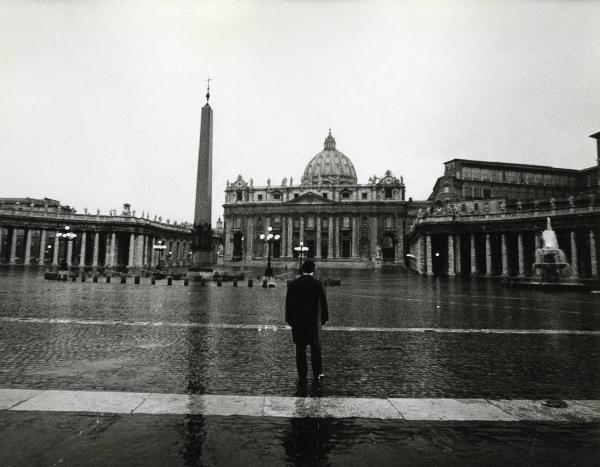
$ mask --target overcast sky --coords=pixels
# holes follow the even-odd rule
[[[298,183],[308,161],[321,149],[330,126],[339,150],[352,159],[360,184],[388,169],[405,180],[408,196],[424,200],[443,169],[443,162],[455,158],[540,164],[580,169],[594,165],[597,151],[589,135],[600,130],[600,3],[592,1],[274,1],[200,1],[0,0],[0,197],[50,197],[77,208],[107,211],[129,201],[135,209],[181,221],[193,221],[199,129],[207,76],[211,76],[211,103],[214,113],[213,178],[213,224],[222,212],[225,183],[240,174],[262,186],[269,176],[275,185],[290,175]]]

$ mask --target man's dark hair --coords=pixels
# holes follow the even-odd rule
[[[315,264],[313,260],[311,259],[306,259],[303,263],[301,267],[301,271],[304,273],[314,273],[315,269]]]

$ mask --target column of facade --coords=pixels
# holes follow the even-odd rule
[[[9,264],[15,264],[16,257],[17,235],[17,228],[13,228],[11,238],[11,244],[10,251]]]
[[[304,230],[305,220],[304,215],[301,215],[299,219],[299,242],[304,242]]]
[[[340,238],[341,231],[341,224],[343,220],[341,216],[337,216],[333,219],[335,219],[335,238],[334,243],[335,257],[337,258],[341,258],[341,236]]]
[[[590,229],[589,235],[590,241],[590,253],[591,269],[591,273],[592,277],[597,277],[598,275],[597,257],[595,237],[594,230]]]
[[[86,232],[83,232],[81,236],[80,258],[79,265],[80,266],[85,266],[86,245],[87,238],[86,236]]]
[[[571,261],[572,277],[578,277],[578,261],[577,252],[576,237],[575,232],[573,229],[570,233],[571,253]]]
[[[377,217],[372,215],[371,220],[371,249],[370,247],[371,258],[373,259],[376,257],[377,253],[377,236],[378,232]]]
[[[233,249],[231,243],[231,225],[230,227],[231,219],[227,218],[224,224],[225,226],[225,239],[224,252],[224,256],[230,259],[232,259],[233,255]]]
[[[67,254],[66,263],[69,268],[72,264],[73,248],[73,240],[67,240]]]
[[[353,215],[352,220],[352,237],[351,235],[352,241],[351,256],[356,259],[359,255],[358,246],[359,241],[358,228],[358,217]]]
[[[334,233],[333,226],[333,216],[330,215],[328,221],[328,259],[332,259],[334,257],[333,254],[333,231]]]
[[[25,250],[24,259],[23,263],[27,265],[30,264],[31,255],[30,257],[30,255],[32,238],[32,229],[27,229],[26,239]]]
[[[318,214],[315,218],[316,224],[316,245],[315,258],[320,258],[321,256],[321,227],[322,229],[321,222],[321,218]]]
[[[3,242],[2,243],[3,231],[3,227],[0,226],[0,263],[1,261],[2,255],[1,257],[2,252],[2,248]]]
[[[59,232],[55,232],[54,243],[54,247],[52,265],[57,266],[58,264],[59,246],[60,246],[59,242],[59,238],[57,234]]]
[[[471,275],[475,275],[477,272],[476,254],[475,239],[475,235],[471,233],[470,238],[470,257]]]
[[[460,275],[461,271],[461,239],[460,235],[456,235],[455,242],[455,273]]]
[[[432,246],[431,237],[432,236],[428,235],[425,237],[426,253],[426,273],[429,277],[433,275],[432,266],[433,268],[432,253]]]
[[[100,238],[100,234],[99,232],[95,232],[94,237],[93,248],[93,252],[92,265],[94,268],[98,267],[99,246]]]
[[[138,268],[142,266],[142,260],[144,244],[144,236],[141,234],[137,234],[135,237],[135,249],[133,262],[133,266]]]
[[[287,242],[288,240],[287,252],[288,250],[287,256],[291,258],[293,257],[293,219],[291,215],[290,217],[289,215],[287,225],[288,223],[288,235]]]
[[[254,254],[254,239],[255,235],[254,230],[254,219],[252,216],[248,216],[246,220],[247,224],[247,239],[246,243],[247,247],[246,256],[247,259],[251,260]],[[283,235],[283,228],[282,233]]]
[[[508,276],[508,262],[507,243],[506,234],[502,232],[501,237],[501,249],[502,271],[502,276]]]
[[[454,241],[454,237],[452,234],[448,235],[448,276],[452,277],[455,276],[455,268]]]
[[[490,276],[492,273],[492,260],[491,247],[490,234],[486,234],[485,239],[485,245],[486,253],[485,251],[486,269],[486,275]]]
[[[524,252],[523,237],[521,232],[519,232],[517,237],[518,245],[518,275],[521,277],[525,277]]]
[[[281,247],[280,250],[280,254],[281,258],[286,256],[287,248],[287,224],[285,221],[285,217],[281,216],[281,234],[280,243]]]
[[[41,230],[40,240],[39,253],[38,258],[39,256],[38,264],[44,264],[45,255],[46,243],[46,230]],[[0,244],[1,242],[1,237],[0,238]],[[0,236],[1,236],[1,232],[0,231]]]

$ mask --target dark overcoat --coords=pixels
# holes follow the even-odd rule
[[[302,275],[289,283],[286,296],[285,317],[286,321],[292,328],[292,332],[294,343],[299,344],[311,344],[320,343],[321,326],[329,320],[327,301],[324,288],[321,282],[310,275]]]

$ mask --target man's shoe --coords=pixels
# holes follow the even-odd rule
[[[314,380],[318,382],[321,382],[325,376],[324,373],[320,373],[316,375],[314,375]]]

